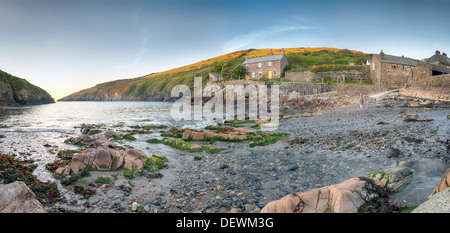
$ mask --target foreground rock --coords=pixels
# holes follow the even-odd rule
[[[17,181],[12,183],[4,185],[0,185],[0,213],[45,213],[44,207],[42,205],[36,198],[35,194],[30,190],[24,182],[20,181]]]
[[[141,171],[143,168],[147,158],[143,151],[133,149],[129,149],[118,147],[109,141],[103,136],[98,136],[94,141],[90,143],[87,150],[80,154],[75,155],[72,160],[67,166],[56,169],[55,174],[69,175],[70,174],[76,174],[83,169],[88,168],[100,171],[113,171],[122,168],[133,170]]]
[[[433,197],[432,196],[450,187],[450,168],[448,168],[446,172],[444,174],[441,180],[438,185],[433,191],[429,197],[429,199]]]
[[[420,205],[411,212],[412,213],[450,213],[450,188],[447,188],[434,195],[428,200]]]
[[[370,174],[365,177],[353,178],[338,184],[310,190],[305,192],[301,192],[289,195],[279,200],[268,203],[261,211],[263,213],[353,213],[367,211],[371,211],[378,208],[380,212],[390,211],[388,201],[390,193],[399,192],[411,182],[413,173],[409,168],[402,166],[386,169],[380,172]]]
[[[335,185],[314,189],[304,192],[300,192],[293,194],[291,194],[279,200],[268,203],[262,210],[261,213],[356,213],[358,210],[366,201],[363,197],[372,195],[366,187],[370,181],[360,178],[353,178]]]

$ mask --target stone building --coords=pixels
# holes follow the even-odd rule
[[[437,50],[434,55],[429,58],[423,60],[419,62],[415,69],[414,68],[412,79],[411,86],[438,87],[450,87],[450,60],[445,53],[440,54]]]
[[[403,56],[399,57],[385,54],[382,50],[379,54],[374,54],[371,60],[370,71],[370,77],[373,83],[379,87],[384,88],[398,88],[403,87],[410,84],[413,71],[418,62],[412,59]]]
[[[257,79],[266,78],[270,79],[275,78],[280,78],[283,71],[288,64],[288,61],[285,55],[284,49],[283,48],[281,54],[275,56],[270,49],[270,55],[260,57],[250,58],[246,58],[242,65],[246,68],[246,79]]]
[[[222,76],[217,73],[209,73],[209,81],[212,82],[218,81],[222,80]]]

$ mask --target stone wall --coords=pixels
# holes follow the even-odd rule
[[[344,76],[346,82],[360,82],[358,81],[367,82],[371,82],[370,75],[369,66],[364,66],[363,68],[359,69],[340,71],[334,71],[320,72],[314,73],[310,71],[296,72],[285,72],[285,79],[291,81],[305,81],[309,82],[314,81],[318,81],[330,79],[337,81],[342,79]]]
[[[431,66],[423,62],[419,62],[413,72],[413,78],[412,76],[411,86],[416,87],[435,87],[450,88],[450,74],[437,75],[433,76],[432,75],[432,71]]]
[[[346,85],[330,84],[330,85],[318,83],[298,82],[268,82],[253,80],[230,80],[228,81],[224,81],[212,83],[207,83],[206,85],[212,84],[217,85],[224,89],[226,85],[256,85],[257,89],[259,85],[268,85],[268,91],[270,91],[270,86],[275,85],[279,85],[280,96],[285,97],[289,99],[296,98],[302,96],[313,95],[321,93],[334,92],[339,92],[344,94],[351,95],[362,93],[368,94],[376,91],[380,91],[376,86],[372,85]]]
[[[286,72],[285,75],[285,79],[291,81],[300,81],[311,82],[315,78],[315,74],[313,72],[309,71],[305,71],[303,72]]]
[[[443,74],[445,75],[441,75],[431,76],[430,79],[429,86],[431,87],[435,87],[450,88],[450,74]]]

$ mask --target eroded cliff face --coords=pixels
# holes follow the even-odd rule
[[[55,102],[53,98],[44,90],[30,83],[24,79],[18,78],[0,70],[0,106],[16,106],[25,105],[46,104]]]

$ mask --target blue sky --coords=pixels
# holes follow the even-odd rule
[[[119,79],[132,78],[189,64],[237,50],[252,48],[329,47],[352,49],[368,53],[377,53],[382,49],[388,54],[405,56],[420,59],[431,56],[435,50],[450,53],[450,30],[448,26],[448,12],[450,1],[319,1],[298,1],[209,0],[177,1],[173,0],[155,1],[80,0],[76,1],[58,0],[0,0],[0,69],[29,81],[47,90],[56,99],[99,83]]]

